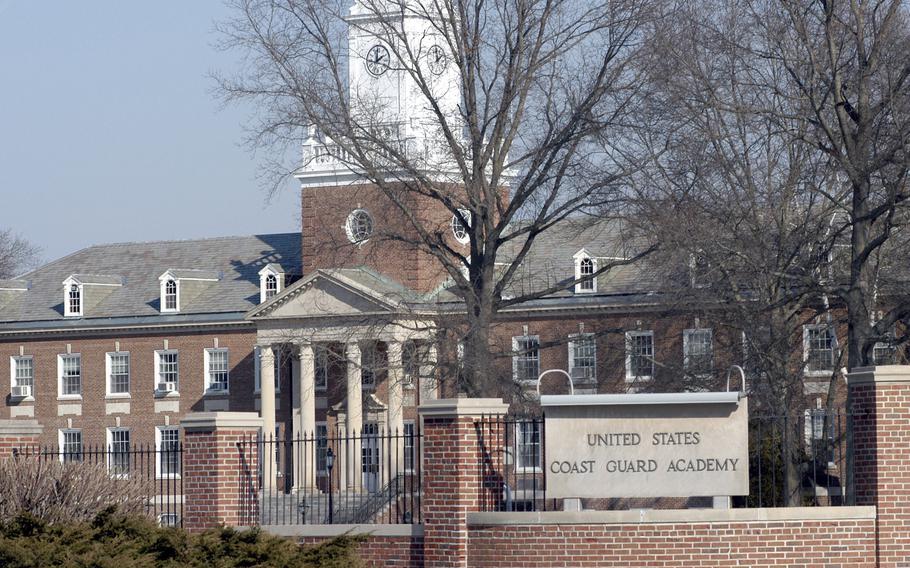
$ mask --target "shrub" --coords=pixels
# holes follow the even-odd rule
[[[48,523],[68,521],[87,521],[93,519],[102,511],[114,505],[121,514],[139,514],[145,512],[148,493],[145,480],[112,478],[104,464],[80,463],[63,463],[34,456],[25,456],[17,458],[0,460],[0,522],[7,520],[24,513]]]
[[[149,518],[116,514],[113,509],[107,509],[90,522],[50,524],[28,514],[22,514],[0,528],[0,566],[7,568],[22,568],[40,566],[118,568],[204,568],[266,567],[313,568],[337,568],[362,566],[356,554],[356,546],[365,538],[345,535],[312,547],[301,547],[289,540],[269,535],[258,530],[239,531],[228,528],[217,528],[198,534],[190,534],[180,529],[157,527]]]

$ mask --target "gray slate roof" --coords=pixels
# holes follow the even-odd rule
[[[160,276],[171,268],[188,278],[220,277],[186,305],[181,307],[181,314],[209,314],[201,319],[211,320],[211,314],[243,313],[259,303],[259,271],[268,263],[280,263],[289,274],[300,274],[301,237],[298,233],[289,233],[191,240],[112,244],[89,247],[50,263],[20,277],[29,284],[29,291],[13,292],[21,297],[0,305],[0,331],[11,326],[11,322],[63,322],[73,320],[63,316],[63,280],[72,275],[106,275],[105,282],[122,281],[122,286],[116,288],[82,318],[83,322],[116,318],[155,316],[158,324],[163,316],[173,320],[174,315],[164,316],[160,313]]]

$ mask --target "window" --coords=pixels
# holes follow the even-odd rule
[[[327,472],[327,464],[326,459],[328,444],[327,426],[325,422],[316,424],[316,430],[315,434],[316,438],[316,467],[317,475],[325,476]]]
[[[130,354],[127,352],[115,352],[113,353],[107,353],[106,359],[107,373],[108,379],[107,384],[107,395],[128,395],[130,391]]]
[[[164,311],[178,311],[178,286],[176,281],[172,279],[165,280],[164,286],[163,301]]]
[[[267,300],[277,295],[278,291],[278,280],[276,275],[272,274],[268,274],[265,278],[265,299]]]
[[[834,338],[829,327],[825,325],[805,325],[804,330],[804,358],[807,374],[814,375],[831,373],[834,366]]]
[[[82,289],[80,285],[73,282],[66,287],[65,310],[65,316],[82,316]]]
[[[81,356],[78,354],[68,354],[58,356],[59,389],[58,392],[60,397],[81,397],[82,388],[81,377]]]
[[[539,375],[539,336],[520,336],[518,337],[513,337],[513,351],[515,354],[513,357],[513,376],[516,381],[523,382],[536,382]]]
[[[574,255],[575,265],[575,279],[579,280],[583,278],[589,278],[579,282],[575,286],[575,293],[592,293],[597,291],[597,282],[594,276],[597,270],[597,262],[595,258],[591,257],[587,250],[583,249]]]
[[[467,226],[463,223],[458,214],[453,215],[451,222],[452,230],[454,236],[457,242],[461,244],[468,244],[470,237],[468,230],[471,220],[471,211],[464,209],[459,209],[460,216],[468,222]]]
[[[877,366],[888,365],[892,365],[896,364],[896,348],[893,337],[890,337],[885,341],[875,343],[872,354],[873,358],[873,364]]]
[[[325,391],[327,387],[327,383],[329,368],[329,355],[328,348],[324,347],[315,347],[314,352],[315,364],[314,375],[314,386],[317,391]]]
[[[83,453],[82,432],[78,429],[62,429],[59,432],[60,458],[63,463],[82,462],[83,458]]]
[[[404,470],[407,472],[414,472],[415,468],[415,422],[403,422],[403,433],[404,437],[403,444],[403,454]]]
[[[579,380],[583,382],[592,382],[596,380],[596,342],[593,334],[575,335],[569,343],[569,361],[570,375],[574,381]]]
[[[207,373],[207,391],[227,393],[229,389],[229,353],[227,349],[205,349],[205,362]]]
[[[345,226],[348,239],[353,243],[357,244],[362,243],[369,239],[373,232],[373,220],[370,214],[366,210],[360,209],[356,209],[349,214]]]
[[[536,420],[529,420],[527,421],[520,421],[515,423],[516,447],[516,466],[519,471],[539,470],[541,463],[541,454],[540,421]]]
[[[376,385],[377,352],[375,344],[370,344],[362,350],[361,357],[361,380],[363,390],[373,390]]]
[[[180,516],[176,513],[163,513],[158,515],[158,525],[162,527],[180,527]]]
[[[713,370],[713,335],[711,329],[686,329],[683,338],[684,364],[685,372],[695,375],[709,375]]]
[[[254,392],[261,392],[261,347],[254,347]],[[275,393],[280,392],[281,362],[281,354],[276,350],[274,350],[274,373]]]
[[[626,333],[626,381],[633,381],[637,379],[642,380],[650,380],[654,374],[654,342],[653,331],[631,331]]]
[[[407,388],[413,387],[418,379],[420,370],[420,355],[418,351],[419,348],[415,342],[411,341],[406,341],[402,347],[402,362],[403,386]]]
[[[164,350],[155,352],[156,370],[156,379],[157,381],[156,390],[163,393],[168,392],[177,392],[179,389],[179,355],[177,350]]]
[[[130,430],[123,428],[108,428],[108,468],[111,475],[119,477],[128,477],[130,469]]]
[[[156,450],[158,455],[157,466],[157,476],[160,478],[174,478],[180,476],[180,452],[179,427],[160,426],[156,428]]]
[[[11,384],[13,397],[22,398],[34,396],[34,362],[32,357],[29,356],[11,357]]]

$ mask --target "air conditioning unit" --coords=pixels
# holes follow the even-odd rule
[[[177,392],[177,382],[159,382],[156,389],[160,392]]]
[[[32,396],[32,385],[23,385],[21,386],[12,386],[12,397],[17,398],[24,398]]]

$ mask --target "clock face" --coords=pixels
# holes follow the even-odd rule
[[[429,68],[431,72],[437,75],[441,74],[445,69],[447,62],[447,57],[443,48],[438,45],[432,45],[427,52],[427,59]]]
[[[378,77],[383,74],[389,69],[390,63],[390,55],[388,49],[382,45],[373,45],[367,54],[366,61],[366,68],[371,74]]]

